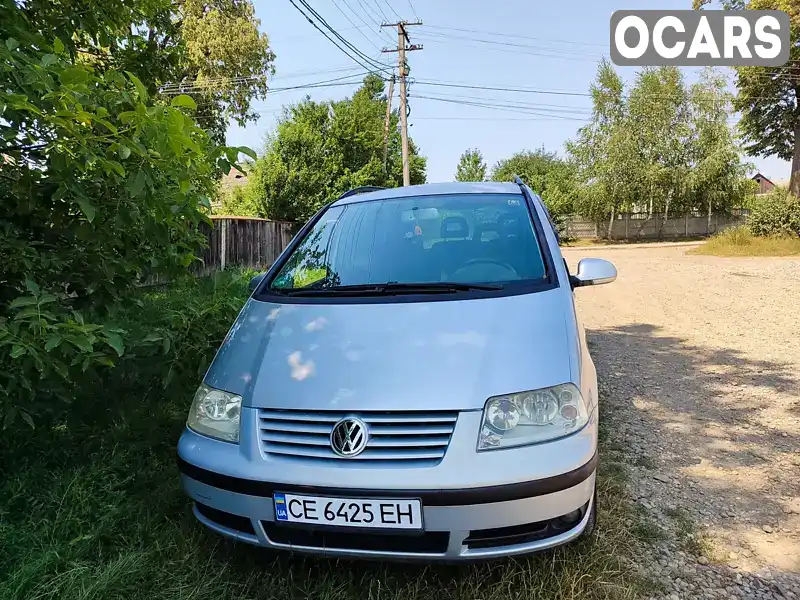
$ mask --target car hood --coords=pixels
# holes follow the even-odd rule
[[[563,383],[570,380],[570,350],[565,323],[566,301],[558,289],[531,294],[455,301],[362,303],[358,304],[276,303],[248,300],[226,338],[204,379],[207,385],[241,395],[245,406],[286,409],[359,411],[364,410],[461,410],[482,408],[489,397]]]

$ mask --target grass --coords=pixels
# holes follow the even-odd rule
[[[733,228],[727,229],[712,237],[705,243],[689,252],[691,254],[727,257],[754,256],[800,256],[800,237],[758,237],[753,235],[745,225]]]
[[[422,566],[340,561],[273,554],[250,546],[229,542],[202,528],[191,515],[189,503],[180,490],[174,447],[182,429],[190,399],[199,379],[193,369],[179,367],[165,393],[160,369],[147,369],[136,360],[99,380],[78,389],[71,410],[36,428],[3,432],[0,449],[0,600],[138,600],[317,599],[332,600],[399,599],[407,600],[596,599],[628,599],[651,590],[652,583],[639,579],[628,561],[641,553],[642,544],[659,541],[650,524],[627,498],[624,448],[613,439],[610,423],[601,426],[601,465],[598,479],[599,520],[596,538],[529,558],[468,566]],[[190,307],[189,314],[207,315],[192,298],[204,298],[216,307],[200,341],[194,336],[182,345],[192,351],[171,362],[178,365],[201,359],[218,344],[245,295],[246,280],[223,288],[223,294],[236,294],[237,302],[221,302],[217,288],[204,283],[145,293],[129,319],[160,320],[152,311]],[[196,329],[199,323],[187,321],[183,310],[174,327]]]

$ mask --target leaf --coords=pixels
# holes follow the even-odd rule
[[[110,160],[108,164],[110,168],[122,177],[125,177],[126,173],[125,169],[120,163],[116,161]]]
[[[43,67],[47,67],[57,63],[59,58],[54,54],[46,54],[41,58],[41,63]]]
[[[38,300],[39,307],[40,306],[53,302],[57,300],[57,298],[54,294],[45,294],[41,295]]]
[[[13,309],[37,304],[37,298],[33,296],[21,296],[16,298],[10,303],[9,308]]]
[[[3,428],[6,429],[14,422],[17,412],[16,406],[11,406],[7,411],[5,415]]]
[[[128,76],[135,87],[140,101],[144,102],[148,96],[146,89],[142,82],[134,74],[129,71],[124,71]]]
[[[18,358],[26,353],[26,348],[23,346],[18,345],[14,345],[10,353],[10,357],[16,359],[14,358]]]
[[[112,332],[106,332],[105,336],[106,338],[106,343],[115,350],[120,358],[124,353],[124,343],[122,337],[118,333]]]
[[[53,349],[59,346],[63,340],[62,336],[57,334],[53,334],[49,336],[45,345],[45,351],[49,352]]]
[[[67,340],[74,346],[80,350],[84,352],[91,352],[93,348],[91,343],[85,335],[81,337],[71,337]]]
[[[229,174],[230,170],[231,170],[231,166],[228,160],[223,158],[222,158],[218,160],[218,165],[222,171],[225,175]]]
[[[149,343],[159,341],[163,339],[163,336],[161,336],[153,332],[151,332],[143,339],[143,343]]]
[[[164,355],[168,354],[171,346],[171,341],[169,337],[165,337],[163,341],[162,348],[162,349]]]
[[[25,281],[26,287],[31,293],[39,295],[40,289],[38,284],[30,278],[26,277]]]
[[[9,51],[12,51],[16,49],[19,45],[19,44],[17,40],[13,38],[8,38],[6,41],[6,45]]]
[[[257,153],[253,150],[251,148],[244,146],[242,146],[237,148],[238,151],[253,159],[253,160],[257,160],[258,158]]]
[[[62,41],[57,37],[54,39],[53,46],[54,52],[57,54],[61,54],[65,51],[65,47]]]
[[[73,66],[65,69],[62,72],[60,76],[60,80],[63,85],[85,84],[89,78],[89,74],[88,70],[82,67]]]
[[[96,211],[94,206],[89,202],[88,198],[80,196],[76,198],[76,201],[80,207],[86,218],[89,223],[93,222],[96,215]]]
[[[22,419],[28,424],[31,429],[35,429],[35,426],[32,418],[28,412],[21,410],[20,409],[19,413]]]
[[[33,316],[38,317],[39,313],[38,307],[34,306],[28,306],[20,311],[14,315],[14,321],[23,320]]]
[[[127,159],[130,155],[132,150],[128,147],[123,145],[120,145],[118,149],[118,153],[121,159],[123,160]]]
[[[137,173],[135,177],[129,179],[128,183],[128,187],[129,191],[133,197],[139,196],[142,192],[145,186],[146,182],[146,176],[144,171],[140,169]]]
[[[112,124],[112,123],[105,119],[98,119],[98,121],[97,122],[101,124],[112,133],[116,134],[118,131],[117,127]]]
[[[184,94],[173,97],[170,103],[172,107],[182,107],[189,108],[196,111],[197,106],[195,101],[189,96]]]

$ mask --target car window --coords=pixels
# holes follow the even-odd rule
[[[456,194],[388,199],[350,203],[329,208],[296,247],[270,285],[271,289],[390,283],[427,283],[440,282],[479,283],[504,283],[540,281],[546,278],[546,270],[531,218],[522,195],[502,194]]]

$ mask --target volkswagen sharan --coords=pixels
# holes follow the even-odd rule
[[[572,275],[560,251],[557,230],[542,200],[517,178],[516,183],[450,183],[386,189],[355,189],[320,210],[299,232],[268,271],[251,282],[252,293],[231,328],[194,397],[178,448],[182,484],[199,522],[222,535],[267,548],[338,556],[431,561],[476,560],[529,553],[560,545],[591,533],[595,526],[598,407],[597,376],[574,304],[574,289],[614,281],[615,266],[601,259],[582,259]]]

